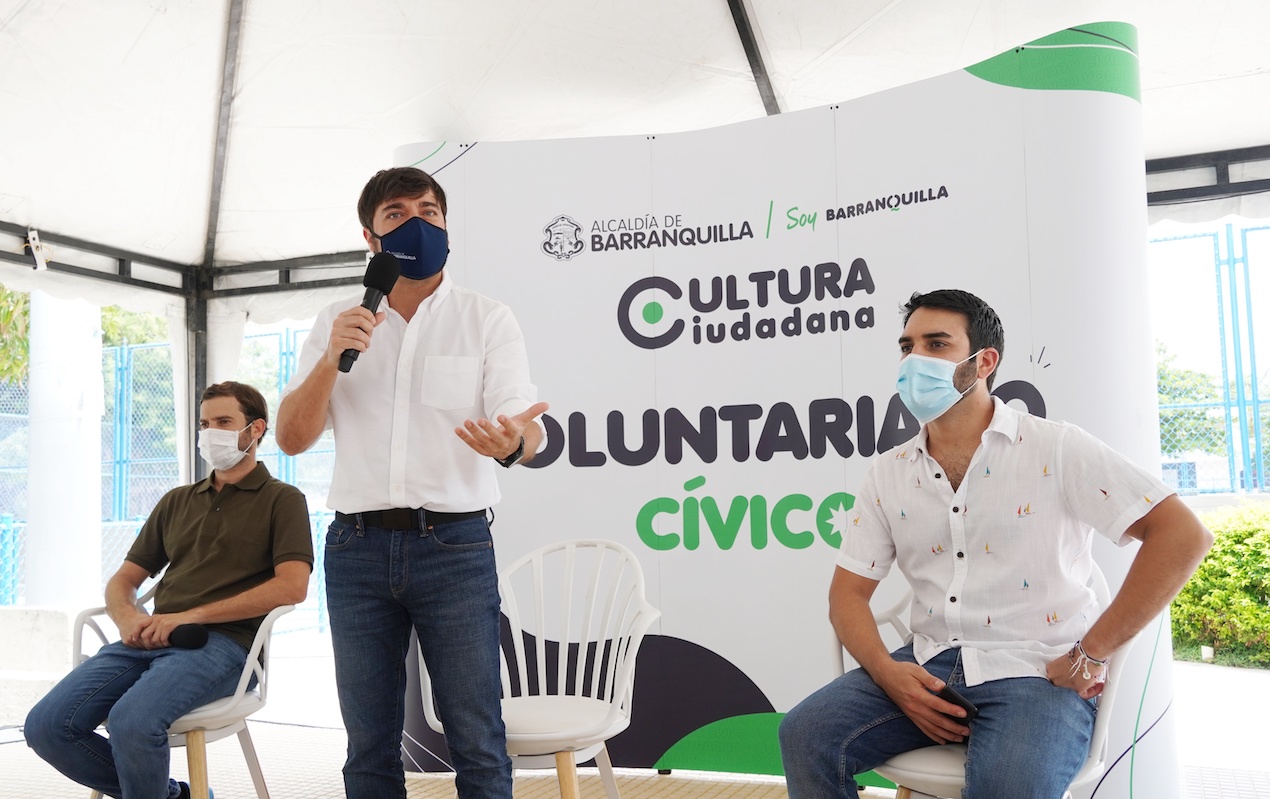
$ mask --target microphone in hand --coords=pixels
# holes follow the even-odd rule
[[[400,274],[400,264],[397,258],[388,252],[380,252],[373,256],[368,265],[363,281],[366,290],[361,305],[375,314],[383,297],[391,292]],[[348,373],[359,354],[358,350],[349,347],[342,354],[338,366],[339,372]]]
[[[182,624],[175,627],[169,635],[169,644],[173,647],[185,649],[197,649],[202,647],[208,642],[208,630],[201,624]]]

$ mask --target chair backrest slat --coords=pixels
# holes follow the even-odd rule
[[[598,696],[600,668],[604,657],[604,644],[605,630],[602,622],[596,627],[598,617],[594,613],[596,600],[599,594],[600,582],[605,570],[606,556],[609,550],[605,548],[596,548],[592,554],[588,581],[585,585],[585,596],[579,643],[580,650],[578,660],[578,695]],[[590,647],[592,642],[595,642],[594,653]],[[591,668],[586,669],[589,659]]]
[[[600,540],[576,540],[547,545],[516,560],[499,574],[499,590],[511,642],[504,641],[500,671],[505,699],[551,694],[585,696],[610,703],[608,724],[620,724],[621,717],[629,715],[636,657],[643,637],[661,615],[645,599],[643,574],[633,553],[618,543]],[[434,730],[444,731],[434,701],[427,701],[424,708],[426,721]],[[431,697],[431,679],[421,658],[419,667],[426,697]]]
[[[509,672],[506,653],[500,658],[501,666],[500,670],[503,680],[503,696],[524,695],[530,694],[529,685],[528,664],[529,660],[526,650],[526,645],[522,631],[524,627],[519,604],[516,600],[516,593],[511,589],[509,576],[505,574],[499,576],[499,585],[500,595],[503,599],[503,612],[508,621],[513,658],[516,668],[516,681],[513,686]]]

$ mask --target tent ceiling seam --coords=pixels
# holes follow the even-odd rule
[[[226,162],[230,120],[232,113],[237,66],[245,0],[230,0],[225,44],[221,86],[215,142],[206,239],[204,251],[203,267],[210,270],[214,262]]]
[[[751,21],[752,16],[749,12],[747,0],[727,0],[739,38],[744,50],[757,88],[768,116],[781,113],[781,109],[761,52],[755,30]]]

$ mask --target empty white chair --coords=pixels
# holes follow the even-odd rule
[[[633,552],[618,543],[600,540],[574,540],[547,545],[520,558],[499,574],[502,609],[510,625],[511,643],[502,647],[502,711],[507,733],[507,746],[515,768],[557,768],[561,797],[575,799],[579,795],[576,764],[595,758],[609,799],[620,799],[605,742],[629,726],[636,659],[644,635],[661,614],[646,601],[643,572]],[[432,697],[431,682],[423,658],[419,658],[425,719],[434,731],[445,732]]]

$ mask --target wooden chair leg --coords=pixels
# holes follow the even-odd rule
[[[579,799],[580,793],[575,760],[573,752],[568,751],[564,752],[556,752],[555,757],[561,799]]]
[[[910,789],[902,786],[897,786],[896,799],[911,799],[912,793]]]
[[[186,749],[192,799],[208,799],[208,778],[205,730],[192,730],[186,733]]]

